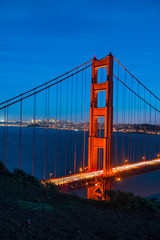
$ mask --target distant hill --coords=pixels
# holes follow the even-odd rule
[[[157,198],[158,201],[160,201],[160,193],[158,193],[147,197],[147,199]]]

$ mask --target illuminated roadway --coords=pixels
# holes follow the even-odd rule
[[[145,172],[145,168],[148,169],[150,168],[152,170],[150,171],[157,170],[153,168],[156,166],[160,166],[160,158],[157,159],[155,159],[141,162],[129,164],[127,164],[116,167],[113,168],[112,173],[106,175],[105,177],[113,177],[119,174],[124,174],[131,171],[134,173],[131,175],[138,175],[133,172],[136,171],[136,173],[139,169],[143,169],[144,174]],[[57,185],[70,184],[73,182],[90,179],[92,178],[99,177],[103,177],[103,170],[99,170],[95,171],[89,172],[84,172],[76,174],[66,176],[57,178],[52,178],[44,180],[42,182],[44,185],[46,181],[47,182],[53,183]]]

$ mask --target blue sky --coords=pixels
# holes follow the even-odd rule
[[[99,0],[101,1],[88,0],[75,1],[69,0],[65,1],[43,0],[29,0],[25,1],[0,0],[0,78],[1,88],[0,101],[5,100],[33,87],[45,82],[90,59],[95,55],[100,58],[106,55],[110,52],[138,78],[155,93],[159,96],[160,64],[160,16],[159,12],[160,8],[160,3],[158,0],[146,1],[109,1]]]

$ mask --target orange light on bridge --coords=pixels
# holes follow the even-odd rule
[[[48,174],[50,175],[50,179],[51,178],[52,174],[53,173]]]
[[[121,180],[120,176],[119,178],[116,178],[116,181],[121,181]]]
[[[146,157],[144,156],[142,156],[142,160],[145,161],[146,159]]]
[[[159,158],[160,156],[160,154],[157,154],[157,158]]]

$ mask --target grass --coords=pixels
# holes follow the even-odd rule
[[[28,209],[37,210],[43,210],[50,211],[54,210],[53,206],[51,206],[51,205],[47,203],[43,203],[24,201],[19,200],[18,202],[17,200],[17,207],[20,207]]]

